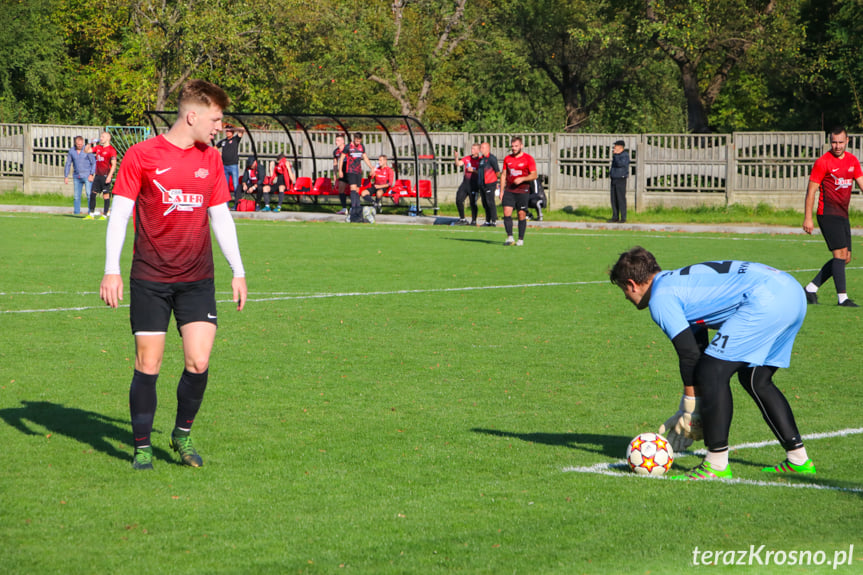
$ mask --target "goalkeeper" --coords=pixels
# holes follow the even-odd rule
[[[610,279],[638,309],[649,309],[652,318],[670,339],[679,357],[679,365],[684,387],[679,409],[660,429],[676,450],[684,449],[703,436],[708,452],[703,462],[685,474],[672,478],[696,480],[733,477],[728,461],[728,438],[733,410],[730,378],[736,373],[741,384],[757,404],[764,419],[786,452],[786,460],[779,465],[763,468],[764,472],[786,474],[814,474],[816,469],[806,452],[790,406],[781,391],[773,384],[772,377],[779,367],[788,367],[794,340],[806,315],[806,297],[800,285],[792,276],[762,264],[740,261],[713,261],[700,263],[669,271],[662,271],[652,254],[641,246],[622,254],[610,271]],[[707,328],[717,330],[708,343]]]

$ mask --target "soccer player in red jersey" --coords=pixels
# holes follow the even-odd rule
[[[117,165],[117,153],[115,148],[110,144],[111,136],[108,132],[101,132],[99,142],[91,148],[96,160],[95,174],[92,184],[88,203],[89,213],[84,219],[95,220],[96,195],[101,192],[103,194],[104,208],[100,219],[105,220],[110,213],[111,197],[110,187]]]
[[[386,155],[380,155],[378,159],[378,166],[374,168],[371,174],[371,191],[375,196],[375,211],[380,214],[382,207],[382,196],[391,188],[395,181],[395,173],[393,169],[388,166],[388,159]]]
[[[359,190],[362,183],[362,163],[364,162],[371,172],[373,167],[367,155],[362,141],[363,135],[358,132],[354,134],[352,143],[346,146],[339,159],[339,178],[345,178],[350,188],[351,200],[351,207],[349,221],[354,222],[363,222]]]
[[[505,177],[505,186],[502,200],[504,225],[507,236],[505,245],[514,245],[522,246],[527,224],[526,218],[529,207],[529,190],[530,182],[537,179],[538,173],[534,158],[523,151],[523,143],[521,137],[514,137],[511,141],[511,154],[506,156],[503,163],[502,178]],[[514,210],[518,210],[518,238],[517,243],[513,237],[513,229],[512,214]]]
[[[100,285],[100,297],[109,307],[116,308],[123,297],[123,281],[120,274],[120,258],[129,216],[135,211],[134,253],[130,272],[130,319],[136,347],[134,372],[129,393],[130,411],[135,450],[133,469],[152,469],[152,447],[150,439],[156,408],[156,384],[164,353],[166,334],[172,311],[183,340],[185,367],[177,388],[177,412],[170,444],[187,466],[200,467],[203,462],[190,441],[190,428],[201,405],[208,378],[209,360],[217,329],[217,313],[210,228],[233,271],[232,290],[238,311],[243,309],[247,298],[247,287],[234,224],[227,203],[230,198],[218,149],[207,146],[212,136],[221,129],[222,111],[230,102],[222,88],[201,80],[191,80],[180,90],[177,119],[167,133],[134,145],[126,152],[115,188],[115,204],[107,229],[105,274]]]
[[[812,215],[816,195],[820,188],[820,194],[817,211],[817,221],[828,248],[832,252],[833,258],[827,261],[809,284],[805,288],[808,304],[817,304],[817,289],[832,276],[838,297],[838,305],[845,307],[860,307],[847,296],[845,268],[851,260],[851,231],[848,211],[852,189],[855,182],[859,188],[863,191],[863,171],[857,158],[846,151],[848,140],[847,131],[842,127],[838,127],[831,131],[830,140],[831,150],[820,157],[816,162],[811,172],[806,194],[803,230],[810,235],[814,229]]]
[[[341,215],[348,215],[346,190],[349,184],[342,171],[341,173],[341,158],[344,152],[345,146],[345,137],[342,135],[337,135],[335,138],[336,147],[333,152],[333,161],[334,183],[336,189],[338,193],[342,209],[336,214]]]
[[[459,214],[459,218],[454,225],[471,225],[475,226],[478,214],[477,195],[479,191],[479,178],[478,171],[480,156],[480,144],[473,144],[471,147],[471,154],[462,158],[456,155],[456,166],[464,169],[464,178],[457,191],[456,198],[456,204]],[[472,217],[470,224],[465,217],[464,201],[469,198]]]
[[[284,199],[286,189],[296,181],[291,165],[288,161],[284,153],[280,153],[272,169],[272,173],[263,187],[263,200],[264,206],[262,211],[270,211],[270,193],[274,187],[279,197],[277,207],[271,209],[275,212],[280,212]]]

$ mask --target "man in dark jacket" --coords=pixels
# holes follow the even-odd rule
[[[242,179],[242,187],[236,199],[237,207],[240,200],[244,194],[254,195],[256,199],[257,210],[262,202],[262,198],[264,186],[264,181],[266,177],[266,170],[262,162],[259,162],[257,158],[253,156],[248,156],[244,173]]]
[[[630,170],[630,158],[628,150],[625,149],[625,141],[619,140],[614,143],[611,167],[610,169],[611,187],[610,193],[612,210],[612,217],[611,222],[618,222],[622,223],[626,222],[626,185]]]

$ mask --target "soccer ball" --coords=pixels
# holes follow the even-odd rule
[[[627,448],[626,457],[630,467],[636,474],[658,476],[663,475],[671,467],[674,457],[673,449],[664,437],[655,433],[643,433],[632,439]]]

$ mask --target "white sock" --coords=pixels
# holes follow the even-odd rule
[[[708,451],[704,461],[709,462],[712,468],[717,471],[724,471],[728,465],[728,449],[720,452],[716,452]]]
[[[838,303],[841,304],[848,299],[847,293],[839,293],[837,294],[838,298]]]
[[[814,283],[810,282],[808,283],[804,290],[810,293],[815,293],[817,292],[819,288]]]
[[[805,447],[801,447],[787,452],[787,458],[789,462],[795,465],[803,465],[809,460]]]

